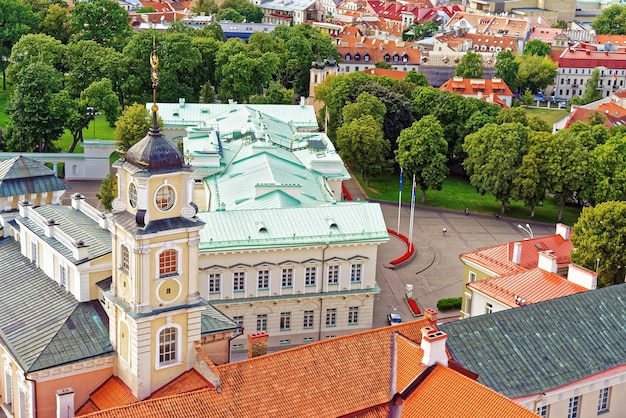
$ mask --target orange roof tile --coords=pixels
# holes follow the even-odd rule
[[[599,112],[594,109],[590,109],[581,107],[577,107],[568,115],[568,119],[565,125],[565,128],[569,128],[574,123],[579,121],[587,123],[592,114]],[[604,124],[605,126],[610,127],[612,126],[611,120],[608,117]]]
[[[374,38],[363,37],[352,32],[350,36],[342,36],[337,47],[339,53],[345,63],[350,63],[355,62],[355,56],[359,54],[359,62],[365,62],[365,56],[369,56],[369,63],[373,63],[385,61],[385,56],[388,55],[390,63],[406,64],[418,64],[420,59],[420,51],[415,43],[399,41],[385,41]],[[397,57],[398,61],[394,61],[394,57]]]
[[[508,107],[502,98],[507,96],[512,98],[513,94],[504,81],[498,78],[490,79],[473,79],[458,77],[453,77],[440,86],[440,90],[448,91],[452,93],[456,93],[465,96],[473,96],[480,95],[480,99],[485,100],[490,103],[498,105],[501,107]]]
[[[622,47],[626,46],[626,35],[599,35],[601,34],[597,35],[597,42],[598,44],[602,44],[611,43],[613,46],[618,47]]]
[[[427,368],[421,362],[423,356],[423,352],[418,344],[395,333],[395,339],[397,358],[397,369],[396,392],[403,392],[415,378]]]
[[[585,287],[572,283],[565,278],[556,274],[548,272],[539,268],[535,268],[521,273],[496,277],[475,282],[469,283],[469,287],[490,297],[497,301],[510,307],[517,307],[518,305],[515,300],[515,295],[524,299],[526,304],[534,303],[582,292],[587,291]]]
[[[407,75],[407,71],[394,70],[378,68],[371,68],[363,71],[368,74],[377,76],[382,77],[387,77],[396,80],[403,80]]]
[[[481,248],[471,252],[461,254],[460,259],[470,261],[478,264],[491,271],[496,275],[512,274],[537,267],[538,259],[538,253],[541,251],[552,250],[557,259],[557,263],[559,268],[567,266],[571,262],[570,254],[573,249],[573,246],[570,240],[566,240],[559,234],[555,234],[549,236],[541,237],[519,241],[522,245],[521,250],[521,256],[519,265],[512,261],[513,250],[515,242],[506,243],[488,247]]]
[[[602,104],[598,107],[598,111],[606,115],[604,116],[620,119],[626,117],[626,110],[615,103],[610,102]]]
[[[195,369],[192,369],[182,374],[161,388],[152,393],[151,398],[156,398],[178,394],[200,389],[214,386],[198,373]]]
[[[137,400],[133,395],[130,389],[117,377],[113,376],[108,379],[97,389],[91,394],[86,404],[77,410],[76,415],[80,415],[87,414],[94,411],[106,409],[123,405],[127,405],[136,402]]]
[[[538,417],[535,413],[526,409],[507,398],[471,379],[441,365],[437,364],[433,370],[406,400],[403,406],[402,413],[402,418],[421,418],[426,416],[433,418],[466,417],[479,418],[523,418]]]

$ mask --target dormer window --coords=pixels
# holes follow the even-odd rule
[[[361,57],[359,53],[358,53],[354,55],[354,60],[356,61],[360,61]]]
[[[347,61],[351,61],[351,56],[348,52],[345,56],[345,60]]]
[[[399,60],[399,56],[396,54],[394,54],[393,59],[394,62],[398,62]]]
[[[406,54],[402,56],[402,62],[406,63],[407,61],[408,63],[408,57]]]
[[[364,57],[364,61],[366,62],[370,62],[370,58],[369,54],[365,54]]]
[[[389,54],[385,54],[384,57],[383,56],[385,62],[389,62],[390,60],[390,56]]]

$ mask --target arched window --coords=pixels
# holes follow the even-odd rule
[[[389,54],[385,54],[384,56],[384,60],[385,62],[389,62],[390,60],[390,56]]]
[[[168,249],[160,253],[159,258],[159,277],[165,277],[177,274],[178,270],[178,256],[177,251],[172,249]]]
[[[181,361],[180,357],[181,351],[179,346],[180,332],[180,328],[171,324],[159,330],[158,337],[158,357],[157,366],[160,367],[179,363]]]
[[[348,61],[352,60],[351,59],[351,56],[348,52],[345,56],[345,60]]]

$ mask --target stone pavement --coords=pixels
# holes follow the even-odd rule
[[[416,248],[416,253],[410,261],[394,269],[387,268],[389,262],[406,252],[406,245],[397,237],[390,235],[390,240],[378,248],[377,282],[382,291],[375,297],[373,327],[387,326],[387,312],[398,312],[405,321],[415,319],[404,299],[406,284],[413,284],[413,295],[422,309],[429,308],[436,309],[437,301],[444,298],[459,297],[463,295],[464,267],[459,258],[460,254],[484,247],[527,238],[527,234],[518,228],[518,224],[530,224],[535,237],[555,234],[555,225],[551,224],[522,221],[512,218],[502,217],[498,219],[492,215],[484,215],[471,213],[467,216],[461,211],[454,211],[433,207],[415,206],[412,240]],[[381,207],[388,228],[396,230],[398,223],[398,204],[382,202]],[[355,179],[354,178],[344,183],[353,200],[367,200],[367,196]],[[408,235],[410,220],[410,206],[402,206],[400,213],[400,233]],[[438,318],[447,319],[459,318],[459,311],[439,312]],[[442,231],[444,226],[447,230],[445,237]]]

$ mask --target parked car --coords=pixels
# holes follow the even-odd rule
[[[402,319],[400,315],[396,313],[388,313],[387,317],[388,319],[389,324],[392,325],[402,323]]]
[[[546,100],[545,95],[541,93],[536,93],[534,97],[534,101],[545,102]]]

